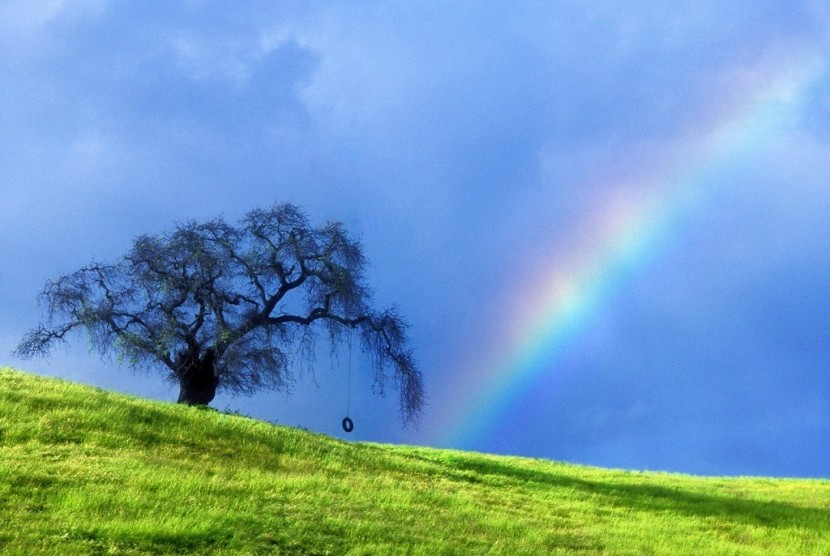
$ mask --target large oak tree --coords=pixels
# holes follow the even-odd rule
[[[219,218],[204,223],[188,222],[165,234],[139,236],[126,256],[112,264],[96,263],[48,282],[40,296],[45,306],[45,321],[24,337],[15,351],[22,358],[48,354],[55,343],[62,342],[71,331],[85,328],[94,347],[103,355],[111,354],[135,367],[160,369],[179,385],[179,403],[208,404],[219,390],[248,395],[263,389],[285,390],[292,385],[297,357],[306,364],[314,358],[314,340],[322,334],[336,346],[354,333],[359,336],[362,351],[370,356],[380,392],[391,378],[399,393],[401,414],[406,423],[417,417],[424,402],[422,378],[408,346],[406,321],[394,310],[376,311],[372,306],[372,294],[364,279],[365,260],[360,244],[349,236],[340,222],[313,227],[301,210],[287,203],[264,210],[251,210],[235,228]]]

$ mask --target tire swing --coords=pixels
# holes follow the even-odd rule
[[[349,417],[350,413],[351,381],[351,373],[352,345],[351,336],[349,336],[349,353],[348,370],[347,393],[347,409],[346,414],[341,423],[343,430],[347,433],[351,433],[354,428],[354,424],[351,418]]]

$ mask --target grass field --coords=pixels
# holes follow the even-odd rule
[[[0,555],[60,554],[425,554],[830,554],[830,481],[759,478],[708,478],[592,468],[546,461],[412,447],[353,443],[214,411],[153,402],[0,367]]]

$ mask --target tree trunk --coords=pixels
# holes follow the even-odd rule
[[[178,369],[176,373],[179,382],[180,390],[178,402],[190,405],[208,405],[214,398],[219,381],[215,373],[215,357],[213,349],[207,349],[201,358],[198,353],[186,352],[181,353],[178,358]]]

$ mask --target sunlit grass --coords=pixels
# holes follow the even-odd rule
[[[830,554],[830,481],[747,478],[707,478],[589,468],[546,461],[410,447],[346,443],[327,437],[214,411],[153,402],[0,368],[0,554],[590,554]]]

